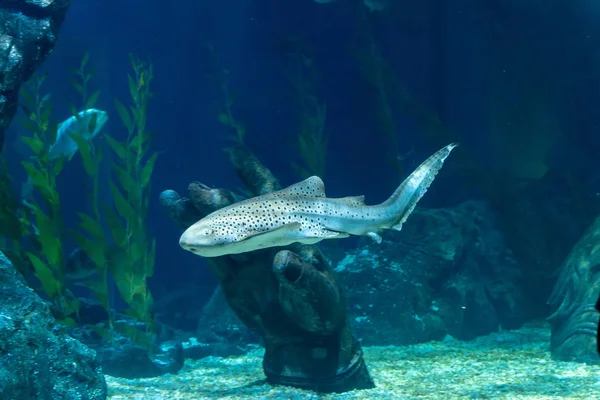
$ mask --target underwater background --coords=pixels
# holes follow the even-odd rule
[[[45,275],[25,261],[26,281],[50,305],[54,318],[67,320],[70,334],[98,352],[108,387],[80,397],[126,399],[282,398],[497,399],[600,398],[600,370],[595,338],[598,315],[593,309],[600,292],[600,224],[600,112],[600,7],[589,1],[379,0],[268,0],[90,1],[72,0],[52,51],[34,76],[46,76],[41,94],[49,93],[54,124],[68,119],[82,97],[73,70],[81,66],[91,73],[88,94],[101,90],[93,107],[107,112],[108,120],[89,148],[104,153],[96,165],[97,200],[109,208],[120,209],[110,183],[118,157],[103,135],[128,143],[128,131],[115,97],[129,107],[135,64],[144,71],[134,83],[153,92],[145,111],[148,151],[141,166],[156,152],[148,189],[139,193],[148,200],[143,220],[145,256],[152,253],[152,272],[145,271],[128,302],[118,279],[130,273],[113,271],[101,297],[96,286],[66,282],[68,263],[91,269],[90,253],[73,262],[73,253],[82,243],[65,234],[59,267]],[[187,186],[196,180],[210,188],[224,188],[242,197],[257,195],[240,176],[239,157],[257,158],[284,187],[316,174],[324,180],[328,198],[365,194],[367,205],[382,203],[411,172],[443,146],[459,143],[400,232],[383,232],[380,246],[364,236],[316,244],[340,285],[352,334],[362,346],[374,388],[349,387],[337,394],[320,395],[319,385],[296,389],[294,383],[266,381],[261,368],[263,339],[244,318],[236,319],[219,293],[220,278],[211,262],[179,247],[183,224],[159,199],[166,189],[194,199]],[[93,214],[91,177],[78,151],[62,168],[55,187],[60,196],[61,227],[74,230],[82,219],[75,211]],[[21,162],[37,155],[21,138],[32,137],[27,106],[20,109],[7,130],[2,153],[15,197],[28,176]],[[129,308],[148,336],[140,342],[131,329],[119,331],[125,336],[107,347],[105,316]],[[55,305],[68,292],[81,301],[100,301],[104,311],[84,307],[77,317]],[[0,398],[74,398],[31,394],[23,397],[0,375]],[[174,347],[159,368],[154,340]],[[269,312],[273,298],[258,294],[259,314]],[[16,260],[9,241],[1,248],[14,265]],[[62,281],[50,293],[43,279]],[[238,146],[248,150],[252,156],[224,150]],[[97,222],[108,232],[110,221],[102,216]]]

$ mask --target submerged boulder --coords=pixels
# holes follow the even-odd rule
[[[555,311],[549,318],[551,326],[551,349],[552,357],[557,360],[583,362],[591,364],[600,364],[600,358],[597,352],[598,311],[595,307],[600,291],[600,216],[592,225],[573,248],[563,264],[562,268],[553,293],[549,301]]]
[[[115,377],[132,379],[153,377],[171,373],[176,373],[183,367],[184,361],[183,347],[174,330],[156,320],[154,322],[154,329],[148,343],[139,340],[135,340],[130,333],[137,331],[141,333],[145,331],[145,325],[139,321],[116,310],[110,310],[114,323],[123,327],[128,326],[129,335],[124,334],[116,330],[108,328],[108,315],[105,308],[95,300],[79,298],[79,309],[77,315],[78,326],[69,329],[69,334],[96,352],[96,358],[105,374]]]
[[[28,287],[20,274],[0,251],[0,398],[4,400],[45,399],[105,399],[107,395],[107,388],[102,370],[96,358],[96,353],[67,334],[65,329],[54,320],[46,303]]]
[[[503,242],[501,234],[495,229],[494,215],[487,203],[470,201],[449,209],[416,209],[400,232],[388,230],[382,234],[383,242],[379,244],[368,242],[355,250],[346,253],[335,268],[346,291],[353,329],[364,345],[404,345],[441,339],[448,335],[465,341],[502,329],[514,329],[530,318],[525,306],[519,266]]]
[[[443,339],[447,334],[464,341],[503,329],[515,329],[532,317],[526,305],[520,267],[503,241],[502,236],[495,226],[494,214],[486,203],[470,201],[449,209],[416,209],[400,231],[384,231],[382,244],[377,244],[366,238],[359,239],[359,246],[352,250],[345,250],[335,241],[322,244],[323,252],[330,258],[345,293],[352,330],[363,345],[404,345]],[[218,289],[209,303],[204,307],[197,334],[199,341],[211,344],[226,344],[239,350],[256,341],[235,317]]]
[[[4,140],[5,132],[17,110],[19,89],[22,83],[28,80],[42,62],[46,59],[53,49],[56,41],[59,29],[62,24],[71,0],[9,0],[0,2],[0,35],[0,153]]]

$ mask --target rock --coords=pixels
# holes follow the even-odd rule
[[[54,320],[47,305],[26,284],[24,280],[4,255],[0,252],[0,398],[5,400],[40,399],[106,399],[107,389],[103,373],[94,351],[68,335],[65,329]]]
[[[168,373],[177,373],[184,365],[183,349],[181,342],[175,340],[171,341],[160,342],[150,351],[134,344],[127,340],[123,342],[119,340],[112,346],[104,345],[96,350],[104,372],[108,375],[130,379],[145,378],[159,376]]]
[[[600,291],[600,216],[592,225],[573,248],[563,264],[557,283],[549,301],[555,311],[548,319],[551,325],[551,353],[553,358],[557,360],[583,362],[590,364],[600,364],[600,358],[597,352],[598,311],[595,307]]]
[[[202,309],[210,297],[212,287],[205,286],[196,282],[190,281],[159,295],[155,295],[155,300],[153,304],[152,310],[154,314],[155,323],[161,325],[177,330],[187,332],[195,332]]]
[[[259,343],[259,337],[245,326],[241,322],[229,306],[221,288],[217,286],[211,298],[203,308],[196,333],[196,338],[199,342],[210,345],[210,355],[221,356],[229,356],[242,354],[251,349],[255,348],[255,344]]]
[[[440,339],[448,335],[464,341],[496,331],[500,327],[508,329],[517,327],[528,319],[519,282],[519,267],[504,244],[501,235],[495,230],[493,213],[485,203],[466,202],[453,209],[415,210],[401,232],[387,231],[383,233],[383,242],[379,244],[369,242],[346,255],[335,267],[346,290],[353,329],[364,345],[404,345]]]
[[[5,0],[0,2],[0,25],[2,29],[0,33],[0,151],[1,153],[4,140],[5,132],[17,110],[19,89],[22,83],[28,80],[41,63],[46,59],[53,49],[56,41],[58,32],[63,21],[71,0]]]
[[[109,340],[104,336],[110,332],[104,332],[100,336],[98,328],[103,328],[107,326],[107,315],[105,310],[94,300],[79,299],[81,305],[79,312],[78,326],[69,330],[71,335],[95,351],[103,372],[112,376],[133,379],[159,376],[168,373],[176,373],[183,367],[184,359],[182,344],[175,331],[155,320],[155,331],[152,336],[151,350],[143,347],[129,338],[111,329]],[[143,324],[123,314],[112,311],[116,323],[139,329],[142,333],[144,329]]]
[[[211,356],[214,357],[222,357],[222,358],[234,356],[240,356],[257,349],[261,347],[259,344],[244,344],[241,346],[236,346],[232,344],[222,343],[206,343],[200,342],[194,337],[190,337],[187,341],[183,342],[184,356],[185,359],[192,359],[196,360]]]
[[[523,288],[520,281],[520,268],[505,245],[499,232],[495,229],[494,216],[487,204],[478,202],[467,202],[451,209],[416,209],[400,232],[385,231],[380,245],[365,238],[362,246],[348,253],[332,242],[322,246],[325,254],[330,257],[346,294],[352,328],[359,340],[366,345],[404,345],[442,339],[448,335],[461,340],[467,340],[494,332],[500,328],[515,329],[530,318],[524,303]],[[256,340],[231,311],[222,293],[217,289],[209,303],[204,308],[197,333],[198,341],[212,345],[228,346],[231,353],[252,347]]]
[[[166,211],[169,217],[178,224],[180,228],[185,229],[200,219],[202,215],[196,208],[193,202],[187,198],[182,198],[178,193],[173,190],[165,190],[160,194],[159,201],[161,205]]]

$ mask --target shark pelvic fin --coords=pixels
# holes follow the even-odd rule
[[[378,234],[374,232],[369,232],[365,235],[372,239],[375,243],[380,244],[382,241],[382,237]]]
[[[344,232],[336,231],[323,228],[319,227],[310,227],[305,233],[304,237],[311,239],[331,239],[346,238],[350,236],[348,233]]]

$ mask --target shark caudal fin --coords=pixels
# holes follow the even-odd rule
[[[446,159],[454,148],[458,146],[457,142],[444,147],[431,156],[412,172],[401,184],[387,200],[380,205],[390,208],[390,212],[397,216],[396,222],[390,228],[400,230],[403,224],[414,209],[416,205],[426,192]]]

